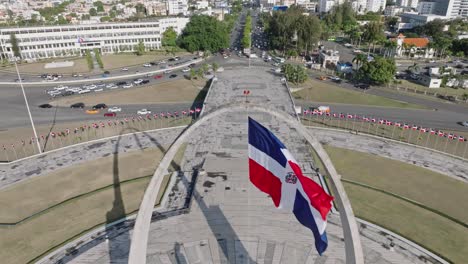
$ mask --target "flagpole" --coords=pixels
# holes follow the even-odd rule
[[[443,153],[444,151],[445,153],[448,145],[449,138],[449,135],[447,135],[447,139],[444,149]]]
[[[465,145],[465,150],[464,151],[463,158],[465,158],[465,155],[467,151],[468,143],[468,142],[464,141]]]
[[[8,163],[10,162],[9,159],[9,157],[6,150],[5,146],[3,144],[3,148],[6,159]]]
[[[431,135],[431,130],[430,130],[428,135],[427,136],[425,147],[429,146],[428,145],[429,139]]]
[[[19,83],[22,91],[26,106],[29,117],[33,130],[33,131],[35,138],[38,138],[37,133],[33,120],[26,95],[22,81],[18,68],[17,63],[17,59],[19,59],[15,57],[14,64],[15,62],[15,67],[17,74]],[[38,141],[36,141],[37,146],[40,154],[42,153],[42,150]]]
[[[453,155],[456,155],[457,151],[457,148],[460,140],[458,139],[460,138],[455,139],[457,140],[455,148]]]

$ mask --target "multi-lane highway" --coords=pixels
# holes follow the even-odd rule
[[[371,88],[366,93],[382,96],[396,100],[423,105],[430,110],[414,110],[339,104],[329,104],[335,112],[351,113],[404,122],[441,129],[452,129],[468,131],[468,128],[460,126],[457,122],[468,120],[468,106],[424,99],[419,97],[412,97],[384,90]],[[55,122],[65,122],[104,119],[102,111],[99,115],[88,115],[82,110],[63,107],[44,109],[38,108],[39,104],[47,103],[50,99],[44,91],[57,85],[57,83],[49,83],[45,85],[36,86],[32,85],[25,86],[35,124],[51,124]],[[21,91],[18,85],[1,85],[0,90],[0,130],[16,127],[29,126],[29,121]],[[261,59],[249,59],[245,57],[232,54],[227,60],[218,54],[208,59],[207,63],[215,62],[229,70],[246,67],[250,64],[254,68],[261,68],[266,71],[272,68],[271,62],[265,62]],[[177,103],[166,103],[138,105],[118,105],[123,108],[119,116],[135,115],[138,109],[147,108],[155,113],[180,111],[194,106],[189,102],[179,102]],[[246,15],[246,9],[244,9],[234,27],[231,37],[231,47],[232,51],[241,50],[240,42]],[[117,69],[109,76],[121,76],[123,81],[133,81],[134,77],[129,77],[125,79],[124,75],[128,75],[158,70],[161,66],[144,67],[140,66],[129,67],[128,71],[123,72]],[[256,28],[257,12],[251,11],[254,32],[252,41],[255,45],[264,43],[265,38],[261,30]],[[178,75],[173,79],[169,79],[167,75],[159,80],[151,77],[143,77],[150,81],[149,85],[156,85],[162,82],[183,78],[184,73],[179,70],[171,72]],[[195,56],[187,56],[180,59],[177,63],[186,63],[194,60]],[[261,45],[252,50],[260,57],[266,47]],[[297,104],[307,107],[314,105],[321,105],[324,103],[306,103],[298,100]],[[96,77],[100,79],[102,83],[112,82],[99,76],[86,76],[86,80]],[[347,83],[338,85],[346,89],[360,90]],[[41,81],[38,76],[27,76],[25,81]],[[0,74],[0,80],[6,80],[10,75]],[[311,72],[310,77],[314,78],[320,74]],[[70,76],[63,79],[67,80],[78,80]],[[102,102],[112,106],[113,102]],[[168,62],[173,65],[177,62]],[[129,89],[138,89],[136,86]],[[110,93],[114,91],[104,91]]]

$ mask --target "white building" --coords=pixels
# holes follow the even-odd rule
[[[188,21],[188,18],[166,18],[158,21],[148,22],[122,23],[110,23],[79,25],[71,25],[40,27],[8,28],[0,29],[0,44],[3,52],[3,56],[12,59],[14,56],[10,40],[13,33],[16,36],[22,59],[37,59],[55,57],[74,56],[84,54],[86,50],[99,49],[102,53],[127,52],[134,51],[137,44],[142,41],[148,50],[161,48],[161,37],[163,30],[169,27],[173,27],[179,33]]]
[[[328,12],[336,5],[340,4],[344,2],[343,0],[320,0],[319,11],[320,13],[324,13]]]
[[[418,6],[418,12],[421,14],[425,14],[443,16],[447,18],[468,17],[468,0],[425,0],[420,2]]]
[[[386,5],[386,0],[368,0],[367,3],[367,11],[376,12],[380,12],[384,10]]]
[[[178,15],[180,14],[187,15],[188,11],[188,0],[167,0],[167,5],[168,15]]]
[[[416,9],[418,5],[419,0],[400,0],[396,1],[397,6],[404,7],[408,7]]]
[[[161,31],[161,33],[165,32],[167,28],[171,27],[176,31],[179,36],[185,27],[190,20],[190,18],[186,17],[169,17],[160,19],[159,20]]]

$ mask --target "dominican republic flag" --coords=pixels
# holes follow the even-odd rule
[[[331,208],[333,197],[328,195],[321,187],[311,179],[304,176],[298,164],[284,145],[274,134],[251,118],[249,117],[248,133],[249,141],[249,173],[250,181],[261,191],[270,195],[276,207],[288,211],[293,212],[298,221],[312,231],[315,239],[315,246],[320,256],[326,250],[328,243],[325,230],[327,221],[326,220],[327,215]]]

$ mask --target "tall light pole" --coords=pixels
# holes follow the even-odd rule
[[[17,64],[17,60],[20,58],[15,57],[14,61],[17,74],[19,83],[22,91],[26,106],[31,124],[33,129],[34,135],[39,153],[42,153],[42,150],[40,145],[39,140],[35,127],[32,117],[28,102],[22,81],[18,68]]]

